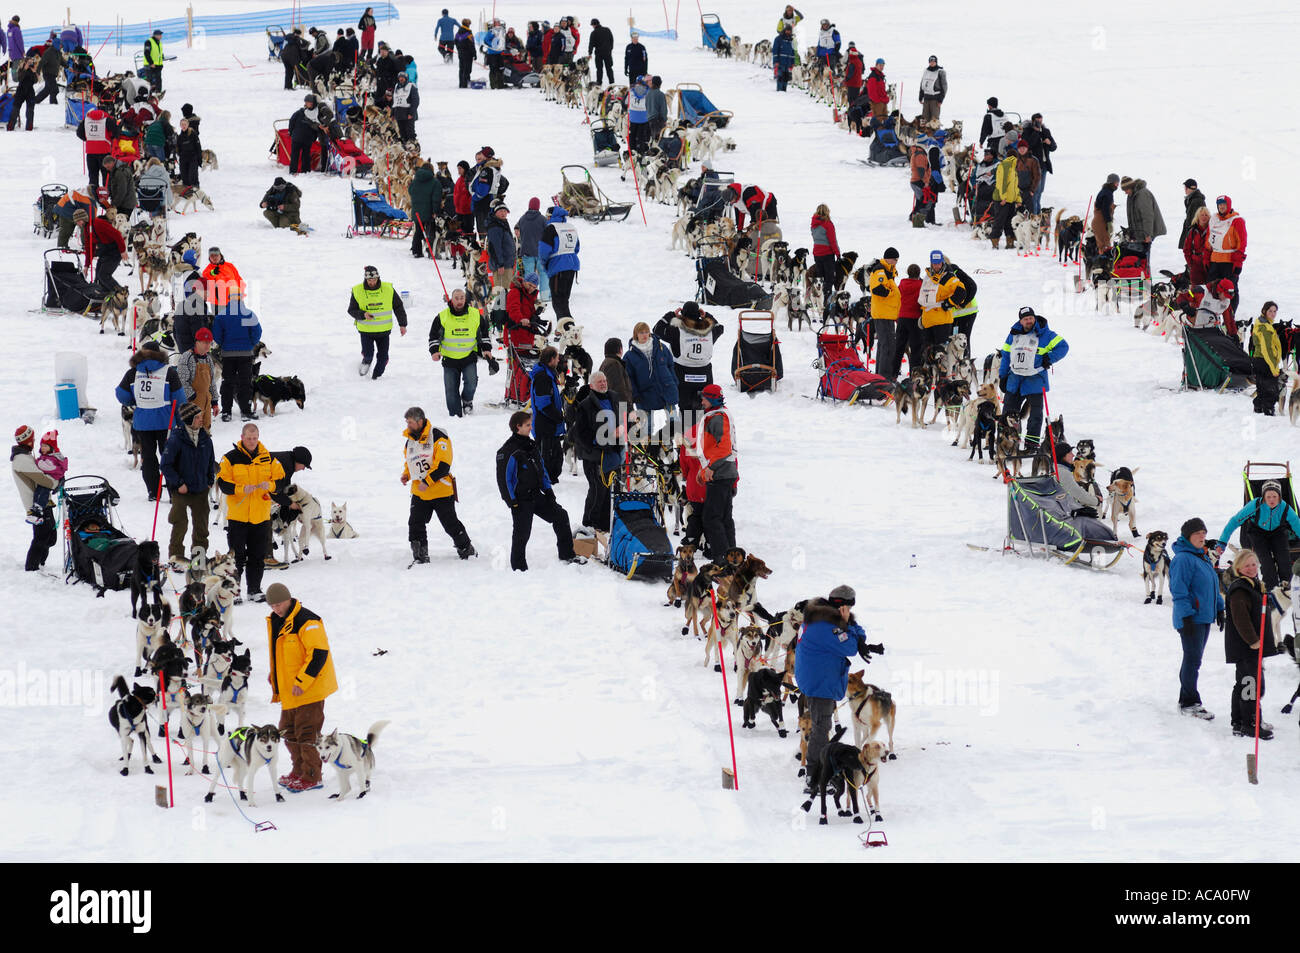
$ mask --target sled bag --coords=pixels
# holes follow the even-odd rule
[[[725,258],[706,258],[698,262],[700,287],[703,293],[703,303],[738,308],[751,308],[759,310],[771,310],[772,297],[764,291],[760,285],[737,277],[729,271]]]
[[[609,543],[609,566],[635,578],[647,580],[667,580],[671,578],[674,558],[666,530],[658,523],[649,502],[638,499],[627,499],[615,503]]]
[[[100,524],[101,529],[84,533],[77,529],[73,530],[71,550],[74,573],[79,580],[89,583],[101,593],[106,590],[121,590],[129,588],[137,553],[137,544],[115,527],[102,523],[96,518],[95,522]]]
[[[73,312],[83,313],[93,306],[94,297],[91,286],[73,261],[51,261],[47,271],[45,307],[54,309],[59,308]]]

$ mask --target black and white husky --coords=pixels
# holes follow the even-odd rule
[[[369,777],[375,766],[373,747],[381,731],[390,722],[382,719],[371,726],[364,740],[348,734],[340,734],[337,729],[317,741],[316,746],[323,764],[331,763],[338,773],[340,790],[330,798],[343,799],[351,788],[351,779],[354,774],[359,788],[357,799],[363,798],[370,788]]]
[[[254,792],[254,781],[257,772],[265,766],[268,770],[273,791],[277,782],[278,759],[281,739],[279,729],[273,725],[237,727],[220,745],[218,759],[223,773],[213,776],[209,791],[204,798],[205,803],[212,803],[218,781],[224,772],[233,769],[233,775],[226,776],[240,792],[240,798],[255,807]],[[274,798],[279,802],[285,799],[277,791]]]
[[[186,753],[187,775],[196,773],[195,762],[195,741],[203,754],[201,774],[211,774],[208,763],[211,755],[219,749],[221,727],[217,717],[223,713],[208,694],[192,695],[187,699],[183,717],[177,734]]]
[[[1158,604],[1163,604],[1163,594],[1169,575],[1170,559],[1166,552],[1168,534],[1162,531],[1155,531],[1147,534],[1147,542],[1143,552],[1141,568],[1147,594],[1144,604],[1150,604],[1153,600]]]
[[[232,659],[230,667],[221,683],[218,701],[223,710],[219,713],[223,716],[227,712],[232,711],[237,714],[239,722],[243,721],[247,697],[247,690],[252,667],[251,660],[251,650],[247,650],[241,655],[237,655]]]
[[[141,744],[141,757],[145,773],[152,774],[152,769],[146,757],[146,752],[155,764],[160,764],[161,760],[154,751],[148,730],[146,713],[149,706],[155,703],[158,694],[147,685],[134,684],[129,691],[125,679],[119,674],[112,683],[112,688],[120,697],[111,707],[108,716],[110,724],[118,734],[122,749],[121,760],[125,763],[119,774],[127,777],[135,736],[139,737]]]
[[[139,608],[137,618],[136,662],[135,677],[139,677],[144,674],[156,650],[160,647],[163,633],[169,629],[172,614],[170,604],[159,589],[151,588],[152,601],[143,603]]]

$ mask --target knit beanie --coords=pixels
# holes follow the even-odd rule
[[[1180,530],[1181,536],[1188,539],[1194,533],[1207,530],[1206,525],[1202,519],[1194,517],[1186,521],[1182,526]]]

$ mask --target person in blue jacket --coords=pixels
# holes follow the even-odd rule
[[[1179,676],[1180,682],[1179,706],[1182,713],[1205,720],[1212,720],[1214,716],[1202,706],[1197,686],[1198,674],[1211,623],[1217,621],[1221,630],[1225,622],[1225,605],[1213,559],[1204,548],[1207,532],[1205,523],[1200,518],[1191,518],[1182,525],[1180,538],[1174,542],[1169,581],[1173,624],[1180,634],[1183,652]]]
[[[858,655],[870,662],[865,632],[850,612],[855,603],[855,591],[846,584],[833,588],[826,600],[811,599],[805,610],[805,626],[798,640],[795,661],[795,677],[799,690],[808,700],[812,724],[806,756],[809,792],[819,790],[816,774],[831,728],[832,716],[838,703],[845,696],[851,657]]]
[[[647,322],[638,322],[624,354],[623,361],[637,410],[645,412],[645,425],[647,433],[653,430],[653,411],[674,408],[680,402],[673,352],[666,342],[655,336]]]
[[[628,94],[629,149],[642,154],[649,146],[650,129],[647,99],[650,88],[649,76],[642,75],[637,77]]]
[[[581,246],[575,226],[567,221],[567,212],[558,205],[549,209],[548,222],[538,243],[538,257],[548,276],[552,301],[556,318],[571,317],[569,299],[574,281],[579,270]]]
[[[839,32],[829,20],[822,18],[818,38],[818,44],[816,50],[817,59],[824,65],[829,65],[833,70],[838,70],[840,60],[841,38]]]
[[[133,408],[131,426],[141,445],[141,471],[150,502],[156,501],[160,485],[159,457],[184,395],[184,389],[176,369],[169,364],[166,356],[156,342],[146,340],[130,360],[130,366],[115,391],[116,397],[124,407]]]
[[[1045,318],[1036,315],[1031,306],[1020,308],[1018,320],[1013,325],[1003,345],[999,373],[1001,387],[1006,397],[1004,405],[1005,412],[1023,415],[1028,412],[1028,422],[1024,436],[1026,453],[1036,452],[1041,436],[1045,392],[1050,390],[1048,369],[1068,354],[1068,344],[1061,336],[1050,329]]]
[[[218,308],[212,320],[213,341],[220,349],[222,364],[222,375],[220,387],[221,417],[223,422],[231,421],[233,404],[237,399],[243,421],[257,420],[258,416],[252,406],[253,353],[262,336],[262,329],[256,314],[245,306],[242,299],[232,294],[227,306]]]
[[[188,524],[192,523],[192,546],[208,551],[209,492],[216,478],[217,466],[211,437],[201,424],[201,413],[198,404],[190,403],[180,407],[178,422],[168,436],[162,453],[161,470],[169,492],[171,503],[168,520],[172,527],[168,551],[173,569],[185,567],[188,552],[183,545]]]
[[[1216,556],[1221,555],[1236,529],[1241,526],[1241,540],[1243,547],[1253,549],[1258,557],[1265,584],[1270,591],[1280,585],[1289,589],[1291,565],[1289,536],[1292,532],[1300,539],[1300,515],[1282,499],[1280,481],[1270,480],[1263,484],[1260,497],[1248,503],[1233,516],[1225,526],[1215,548]]]
[[[455,51],[455,38],[459,22],[450,16],[448,10],[445,8],[441,10],[442,15],[435,25],[439,51],[445,63],[449,63]]]
[[[792,30],[787,26],[773,42],[772,47],[773,68],[776,81],[776,91],[786,91],[788,81],[791,77],[791,72],[796,60]]]
[[[559,362],[559,352],[554,346],[547,346],[542,349],[537,362],[529,374],[532,415],[532,431],[540,450],[550,482],[557,482],[563,465],[563,450],[561,438],[566,434],[563,400],[558,370]]]
[[[499,494],[511,511],[512,523],[511,569],[517,571],[527,571],[526,551],[534,515],[552,524],[556,537],[557,553],[561,561],[585,565],[586,559],[575,554],[569,520],[566,512],[558,503],[537,443],[531,438],[532,414],[521,410],[511,415],[509,422],[511,436],[496,452],[496,472]]]

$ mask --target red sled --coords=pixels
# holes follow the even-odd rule
[[[854,403],[860,401],[886,401],[889,397],[892,384],[884,377],[870,372],[864,364],[846,328],[838,323],[822,326],[818,333],[818,366],[822,373],[818,387],[817,398]]]
[[[343,138],[331,141],[326,160],[326,168],[321,168],[321,144],[319,138],[311,144],[309,160],[309,171],[326,171],[345,176],[369,176],[373,169],[373,161],[351,138]],[[290,164],[292,146],[287,127],[287,120],[277,120],[274,127],[275,139],[271,148],[278,164],[286,166]]]

